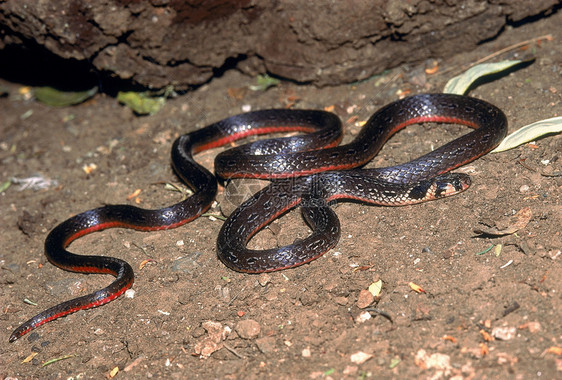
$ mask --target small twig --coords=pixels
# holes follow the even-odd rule
[[[525,45],[543,40],[548,40],[550,41],[554,39],[551,34],[545,35],[517,43],[515,44],[499,50],[474,62],[470,64],[465,66],[461,66],[460,70],[464,71],[472,67],[487,61],[511,50],[513,50]],[[450,68],[439,72],[440,75],[447,73],[451,71],[455,70],[455,66]]]
[[[520,308],[520,305],[515,301],[514,303],[509,306],[505,309],[502,316],[504,317]]]
[[[518,159],[518,163],[525,168],[531,171],[536,172],[536,170],[529,166],[525,163],[524,164],[524,159],[520,159],[519,161]]]
[[[562,176],[562,171],[559,171],[551,173],[544,173],[538,170],[531,167],[525,163],[524,162],[525,159],[521,159],[517,161],[519,162],[518,163],[525,168],[531,171],[536,172],[543,176],[548,177],[557,177]]]
[[[543,176],[548,177],[557,177],[562,176],[562,171],[556,171],[558,172],[548,173],[541,173],[543,172],[539,173]]]
[[[244,359],[245,357],[232,348],[230,347],[225,343],[223,343],[223,346],[229,351],[239,358]]]
[[[145,254],[145,256],[152,258],[152,257],[147,251],[144,247],[141,246],[134,242],[131,243],[131,244],[140,250]]]
[[[392,323],[393,323],[392,317],[387,313],[377,308],[366,308],[365,311],[372,312],[376,313],[382,316],[387,319]]]
[[[232,299],[228,302],[227,306],[230,306],[238,297],[245,289],[245,287],[244,287],[235,295],[234,295]]]
[[[495,52],[469,65],[469,68],[491,59],[508,51],[513,50],[522,46],[535,42],[545,39],[550,41],[554,40],[551,34],[547,34],[542,36],[531,39],[517,43]]]

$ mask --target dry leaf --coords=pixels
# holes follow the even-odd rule
[[[562,356],[562,347],[554,346],[550,346],[546,351],[546,353],[551,353],[560,356]]]
[[[109,376],[111,378],[115,377],[119,371],[119,368],[117,367],[115,367],[110,371]]]
[[[136,197],[140,194],[142,190],[140,189],[136,189],[135,191],[128,196],[126,197],[128,198],[125,199],[130,200]]]
[[[382,286],[383,284],[382,280],[378,280],[370,285],[368,289],[369,292],[375,297],[379,296],[382,290]]]
[[[485,234],[495,236],[500,236],[512,234],[518,231],[526,226],[529,222],[531,220],[532,214],[530,207],[525,207],[517,212],[516,214],[506,219],[501,219],[495,222],[495,227],[491,226],[488,226],[481,222],[479,227],[473,231],[476,233]]]
[[[21,363],[25,363],[30,362],[38,353],[36,352],[34,352],[32,353],[21,362]]]
[[[418,293],[426,293],[426,291],[418,285],[412,282],[409,282],[408,286],[409,285],[411,289]]]
[[[150,259],[146,259],[142,261],[139,265],[139,270],[142,270],[149,262],[153,262],[156,260]]]
[[[457,339],[452,336],[448,335],[446,335],[441,338],[444,340],[446,340],[451,341],[451,342],[456,344],[457,343]]]
[[[242,100],[245,97],[247,89],[245,88],[227,88],[227,95],[231,98],[238,100]]]
[[[485,341],[493,341],[495,340],[494,337],[489,334],[489,333],[482,329],[481,331],[480,329],[480,333]]]

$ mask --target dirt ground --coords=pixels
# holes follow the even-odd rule
[[[180,184],[170,166],[170,145],[177,136],[244,110],[287,107],[320,109],[331,106],[346,124],[346,139],[350,139],[374,110],[406,93],[439,92],[449,78],[480,58],[520,42],[550,33],[554,39],[507,52],[497,59],[535,54],[535,63],[473,89],[471,94],[499,106],[508,116],[510,132],[535,121],[562,115],[562,11],[549,18],[512,29],[474,51],[440,62],[438,74],[424,74],[424,66],[402,67],[358,84],[318,89],[286,82],[264,92],[248,90],[256,81],[232,70],[193,92],[172,99],[154,116],[138,117],[111,97],[101,94],[79,106],[54,109],[17,95],[21,84],[1,82],[11,93],[1,99],[1,182],[38,175],[50,181],[45,189],[33,190],[14,183],[0,194],[1,215],[0,288],[0,377],[5,378],[199,378],[423,378],[479,378],[553,379],[562,377],[562,271],[561,136],[552,136],[500,154],[489,154],[460,170],[472,174],[473,187],[458,196],[414,206],[387,208],[342,202],[335,207],[343,228],[340,244],[321,258],[299,268],[263,275],[240,274],[227,269],[216,257],[215,244],[222,220],[204,216],[176,230],[146,233],[117,229],[92,234],[74,242],[69,249],[77,253],[116,256],[129,262],[135,270],[134,298],[122,297],[105,306],[71,315],[50,323],[10,345],[8,336],[18,325],[45,308],[105,286],[112,278],[65,272],[47,263],[42,246],[48,231],[71,215],[106,204],[128,203],[154,209],[182,199],[162,183]],[[463,126],[409,127],[391,139],[371,166],[385,166],[410,160],[468,131]],[[283,246],[308,232],[297,210],[260,233],[250,243],[255,247]],[[529,223],[516,233],[500,237],[481,236],[473,231],[483,222],[509,225],[509,217],[526,207],[533,213]],[[371,306],[389,315],[392,321],[375,312],[365,319],[365,289],[382,279],[383,289]],[[217,150],[200,154],[197,159],[210,168]],[[426,292],[416,293],[409,283],[417,284]],[[65,359],[43,365],[54,357]]]

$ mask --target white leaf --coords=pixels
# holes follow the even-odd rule
[[[541,120],[523,127],[512,133],[503,140],[499,146],[492,151],[495,153],[500,152],[514,148],[520,145],[536,139],[545,135],[558,133],[562,132],[562,116],[543,120]]]
[[[507,69],[522,62],[519,60],[507,60],[501,62],[481,64],[475,66],[466,71],[462,74],[451,79],[447,83],[443,91],[445,93],[464,95],[472,83],[476,80],[487,75],[497,73]]]

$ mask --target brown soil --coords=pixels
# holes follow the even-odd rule
[[[262,93],[248,90],[255,80],[232,71],[193,92],[169,101],[160,113],[149,117],[137,117],[111,97],[100,95],[84,104],[70,108],[52,108],[17,97],[18,84],[4,83],[13,95],[0,99],[2,114],[0,154],[2,181],[39,175],[58,182],[43,190],[22,189],[14,184],[0,195],[2,235],[0,304],[1,310],[0,375],[22,378],[103,378],[117,367],[121,378],[450,378],[559,378],[562,373],[562,284],[562,243],[561,168],[562,136],[552,136],[501,154],[489,154],[463,169],[473,174],[473,187],[459,196],[414,206],[387,208],[340,202],[336,211],[342,223],[342,239],[336,248],[306,266],[261,276],[234,273],[216,258],[215,241],[222,222],[204,217],[172,231],[147,233],[115,229],[93,234],[71,244],[73,252],[120,257],[130,263],[136,271],[135,298],[122,297],[104,307],[75,314],[43,326],[15,343],[7,343],[12,330],[34,314],[61,301],[102,288],[111,278],[68,273],[48,264],[43,254],[43,242],[48,231],[71,215],[105,204],[132,203],[151,209],[173,203],[181,196],[164,188],[163,182],[179,183],[169,164],[170,144],[179,135],[241,111],[244,104],[256,109],[277,107],[320,108],[331,106],[346,123],[348,139],[359,130],[358,122],[367,119],[377,108],[397,98],[399,92],[440,91],[448,78],[472,62],[502,48],[550,32],[555,40],[529,45],[537,59],[533,64],[475,88],[470,94],[491,102],[505,111],[512,130],[535,121],[561,115],[562,73],[562,13],[510,31],[472,52],[439,63],[440,74],[425,75],[422,67],[403,67],[359,84],[319,89],[286,83]],[[465,127],[411,127],[393,137],[372,164],[379,167],[407,161],[466,132]],[[283,245],[307,233],[299,213],[294,211],[251,241],[254,246]],[[479,222],[500,222],[527,206],[533,214],[529,223],[515,234],[494,238],[473,233]],[[358,296],[379,278],[384,284],[379,300],[373,304],[391,317],[393,322],[375,313],[370,320],[359,322]],[[207,359],[196,353],[203,347],[213,352],[209,340],[216,337],[218,348]],[[211,166],[215,151],[197,156],[204,165]],[[355,353],[367,353],[368,360],[357,364]],[[67,359],[42,367],[47,360],[69,355]],[[88,175],[82,168],[90,163],[98,167]],[[426,293],[413,292],[410,281],[422,287]],[[516,49],[501,59],[530,52]],[[226,326],[231,330],[224,341],[219,337]],[[139,196],[126,200],[137,188],[142,190]],[[504,247],[478,255],[492,245]],[[36,307],[23,302],[25,298],[38,302]]]

